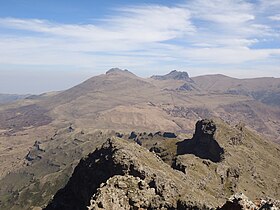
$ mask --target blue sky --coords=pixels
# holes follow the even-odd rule
[[[164,74],[174,69],[188,72],[192,76],[219,73],[239,78],[271,76],[280,78],[280,0],[188,0],[176,1],[144,0],[140,1],[132,0],[105,0],[0,0],[0,93],[40,93],[48,91],[66,89],[92,76],[100,74],[113,67],[128,69],[139,76],[146,77],[156,74]]]

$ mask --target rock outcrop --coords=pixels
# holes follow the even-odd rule
[[[241,193],[234,194],[226,201],[213,196],[207,190],[207,179],[197,182],[200,178],[195,181],[191,175],[182,173],[173,169],[153,153],[138,145],[136,143],[113,137],[105,142],[102,147],[93,152],[86,158],[81,160],[69,181],[65,187],[57,192],[53,199],[44,210],[84,210],[82,209],[95,210],[107,209],[114,210],[146,209],[153,210],[159,209],[163,210],[208,209],[231,210],[254,209],[252,210],[267,209],[274,210],[279,209],[279,201],[271,199],[260,199],[254,202]],[[193,165],[194,162],[198,163],[194,158],[192,164],[189,160],[189,169],[193,167],[200,170],[205,170],[214,166],[211,161],[203,160],[200,165]],[[212,126],[208,127],[213,130]]]
[[[32,148],[31,149],[25,157],[26,160],[30,162],[37,160],[40,160],[45,151],[44,147],[43,147],[41,142],[39,141],[35,141],[35,142]],[[29,163],[27,164],[32,164],[30,163]]]
[[[158,80],[181,80],[193,83],[193,81],[189,76],[187,72],[182,72],[175,70],[174,70],[169,73],[165,75],[161,76],[159,75],[155,75],[150,78],[152,78]]]
[[[191,84],[186,83],[184,84],[175,90],[184,91],[191,91],[195,89],[197,89]]]
[[[153,134],[133,132],[129,134],[114,133],[124,138],[111,137],[99,148],[80,161],[70,179],[64,188],[58,191],[45,209],[50,210],[110,209],[114,210],[145,209],[153,210],[158,209],[164,210],[207,209],[237,210],[246,209],[269,209],[274,210],[279,208],[279,200],[267,199],[267,195],[278,198],[279,182],[278,162],[272,163],[265,172],[257,168],[269,162],[265,158],[271,154],[267,153],[265,157],[255,152],[256,157],[252,156],[252,144],[256,148],[258,144],[263,145],[261,149],[267,145],[257,138],[251,139],[247,137],[251,134],[243,127],[229,127],[225,124],[221,124],[217,121],[203,119],[197,122],[195,132],[192,139],[180,140],[176,138],[163,137],[163,133]],[[233,145],[230,137],[242,132],[242,144]],[[270,152],[276,154],[277,149],[271,147]],[[142,146],[138,145],[137,138],[143,142]],[[218,138],[222,148],[214,138]],[[263,161],[260,165],[256,160]],[[238,192],[244,192],[248,197]],[[257,198],[265,199],[251,200]],[[216,134],[217,126],[219,130]]]
[[[259,199],[253,202],[254,201],[249,200],[249,198],[242,193],[236,193],[228,199],[228,201],[220,208],[218,209],[223,210],[241,210],[245,209],[256,210],[276,210],[280,209],[280,201],[271,199]]]
[[[218,143],[214,138],[214,135],[217,129],[215,124],[212,120],[204,119],[199,121],[196,124],[195,132],[192,139],[187,139],[182,142],[178,142],[177,145],[177,151],[178,155],[189,154],[193,154],[198,157],[205,159],[208,159],[214,162],[220,162],[222,159],[222,155],[224,154],[224,150]]]
[[[113,138],[107,140],[100,149],[98,149],[86,158],[80,161],[67,185],[56,194],[53,199],[45,209],[48,210],[53,210],[57,209],[62,210],[71,210],[94,209],[175,209],[207,209],[218,206],[217,200],[209,194],[207,194],[202,190],[197,189],[196,185],[182,173],[173,169],[153,153],[133,142],[129,142],[125,140],[117,138]]]

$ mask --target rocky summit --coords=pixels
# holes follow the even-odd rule
[[[189,82],[193,82],[193,81],[189,76],[187,72],[182,72],[175,70],[174,70],[169,73],[165,75],[155,75],[150,78],[152,78],[158,80],[181,80]]]
[[[169,210],[182,209],[220,209],[224,210],[259,209],[279,209],[279,201],[264,195],[269,194],[269,182],[256,167],[260,167],[260,164],[250,165],[244,165],[243,161],[247,162],[257,160],[260,156],[257,151],[253,156],[250,150],[253,142],[245,128],[237,127],[229,132],[242,130],[244,137],[242,144],[231,145],[231,139],[215,140],[221,138],[221,133],[217,133],[222,127],[211,120],[204,119],[197,122],[193,138],[180,141],[174,141],[178,137],[174,134],[163,137],[162,133],[151,134],[131,132],[128,136],[116,132],[116,137],[111,137],[100,147],[79,162],[65,187],[58,191],[45,209],[46,210],[110,209],[114,210],[145,209],[164,209]],[[166,144],[170,148],[175,148],[175,152],[169,151],[172,158],[171,163],[161,158],[160,151],[155,148],[161,148],[166,152]],[[154,138],[163,138],[161,144],[155,143],[152,150],[147,142],[153,142]],[[234,152],[238,146],[241,152],[252,156],[251,158]],[[266,174],[277,173],[277,168],[272,169],[268,167]],[[252,189],[248,186],[253,184],[255,182],[254,190],[264,192],[251,192]],[[279,186],[274,189],[276,197],[279,196]],[[242,192],[249,194],[251,198],[246,197]],[[142,139],[141,146],[137,140]],[[254,138],[255,144],[258,144],[258,140]],[[244,158],[246,160],[240,160],[237,156]],[[200,148],[205,154],[198,152]],[[255,195],[263,195],[258,197]]]

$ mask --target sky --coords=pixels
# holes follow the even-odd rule
[[[157,74],[165,74],[172,70],[186,71],[192,76],[208,74],[223,74],[237,78],[260,77],[280,77],[280,0],[166,0],[67,0],[0,0],[0,93],[37,94],[45,92],[66,89],[81,82],[90,77],[104,73],[110,68],[117,67],[129,70],[139,76],[146,77]]]

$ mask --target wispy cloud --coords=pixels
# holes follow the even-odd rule
[[[32,19],[26,19],[4,18],[0,19],[0,25],[4,27],[12,28],[37,32],[59,36],[77,38],[88,41],[123,41],[121,40],[139,42],[152,42],[163,41],[183,36],[186,34],[194,32],[195,28],[190,21],[190,16],[189,11],[182,8],[171,8],[163,6],[147,6],[143,7],[135,7],[121,8],[117,10],[122,15],[112,16],[104,20],[99,25],[91,24],[79,24],[81,25],[62,24],[51,22],[46,20]]]
[[[271,20],[280,21],[280,14],[275,14],[277,15],[269,16],[269,17]]]
[[[242,24],[255,19],[255,17],[252,13],[253,8],[253,4],[247,3],[246,1],[234,0],[192,0],[184,6],[189,9],[193,15],[193,17],[203,20],[224,24]]]
[[[113,15],[105,17],[98,21],[93,21],[86,24],[64,24],[41,19],[21,19],[9,17],[0,18],[0,28],[1,32],[0,41],[0,70],[2,65],[32,65],[45,66],[49,65],[72,66],[79,68],[87,68],[98,69],[116,66],[138,70],[155,68],[164,70],[172,66],[181,66],[182,68],[207,69],[209,65],[214,66],[223,73],[224,65],[239,65],[241,70],[249,62],[253,65],[261,60],[263,68],[266,69],[266,64],[279,66],[279,60],[274,58],[280,58],[280,47],[270,47],[271,43],[279,43],[279,30],[274,23],[280,19],[276,11],[269,12],[271,7],[280,7],[279,1],[260,1],[253,3],[243,0],[191,0],[183,4],[170,7],[158,5],[151,5],[117,8]],[[266,43],[270,40],[270,45]]]

